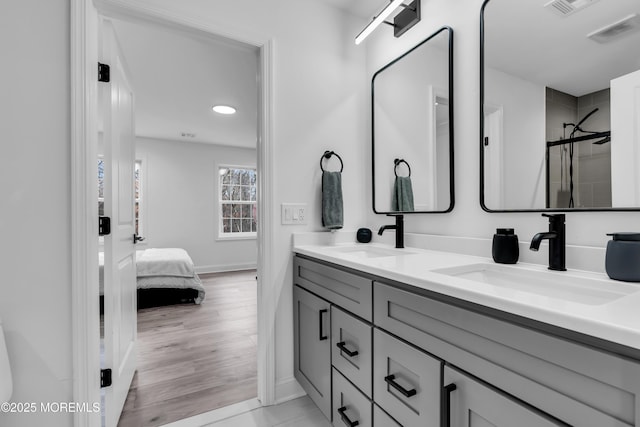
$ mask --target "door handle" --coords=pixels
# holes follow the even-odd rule
[[[349,427],[355,427],[359,425],[359,421],[351,421],[345,413],[345,412],[347,408],[344,406],[338,409],[338,413],[339,413],[343,422]]]
[[[324,335],[323,328],[323,314],[328,312],[328,310],[327,309],[323,309],[319,311],[319,339],[320,341],[328,339],[328,336]]]
[[[442,427],[450,427],[450,422],[451,414],[450,416],[451,407],[450,402],[451,404],[451,393],[457,389],[456,383],[452,383],[444,387],[444,392],[442,398]]]
[[[397,390],[406,397],[411,397],[417,394],[416,388],[409,390],[406,389],[396,382],[395,381],[395,375],[391,374],[383,379],[390,385]]]
[[[144,237],[140,236],[137,234],[133,234],[133,243],[136,244],[137,242],[144,241],[145,239]]]
[[[341,351],[345,353],[350,357],[354,357],[358,355],[359,354],[357,350],[351,351],[347,349],[344,341],[340,342],[339,341],[336,345]]]

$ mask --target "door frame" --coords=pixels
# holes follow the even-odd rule
[[[257,166],[260,177],[258,184],[258,296],[258,351],[257,356],[258,398],[263,406],[275,404],[275,315],[277,303],[274,288],[273,256],[275,252],[273,231],[273,189],[274,175],[272,147],[273,109],[273,40],[268,37],[193,19],[153,7],[138,0],[70,0],[71,106],[71,165],[72,327],[73,402],[100,402],[99,365],[100,352],[98,267],[96,256],[98,252],[98,227],[97,194],[95,190],[98,127],[97,106],[98,19],[99,15],[147,20],[178,28],[225,37],[255,46],[259,49],[260,86],[259,91]],[[99,413],[75,412],[74,427],[99,427],[101,422]]]

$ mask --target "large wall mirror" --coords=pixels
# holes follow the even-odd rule
[[[640,0],[486,0],[481,11],[481,204],[487,211],[594,210],[640,210],[640,54]]]
[[[444,27],[412,49],[376,72],[372,79],[372,159],[373,181],[373,211],[380,214],[409,213],[441,213],[450,211],[454,206],[453,161],[453,101],[452,65],[453,33],[450,28]]]

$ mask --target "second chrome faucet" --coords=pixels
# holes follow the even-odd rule
[[[566,271],[565,262],[565,214],[556,214],[552,215],[548,214],[543,214],[541,215],[549,218],[549,231],[535,234],[531,240],[530,249],[533,251],[538,251],[541,242],[545,239],[549,239],[549,270]]]

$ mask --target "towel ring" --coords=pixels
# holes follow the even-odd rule
[[[407,167],[409,172],[409,178],[411,175],[411,169],[409,164],[403,159],[396,159],[398,158],[394,159],[394,173],[396,177],[398,177],[397,170],[398,165],[399,165],[402,163],[406,164]]]
[[[320,160],[320,167],[322,172],[324,172],[323,165],[322,166],[323,159],[328,159],[332,157],[334,155],[339,159],[341,166],[340,172],[344,171],[343,170],[343,162],[341,158],[338,154],[333,151],[325,151]]]

